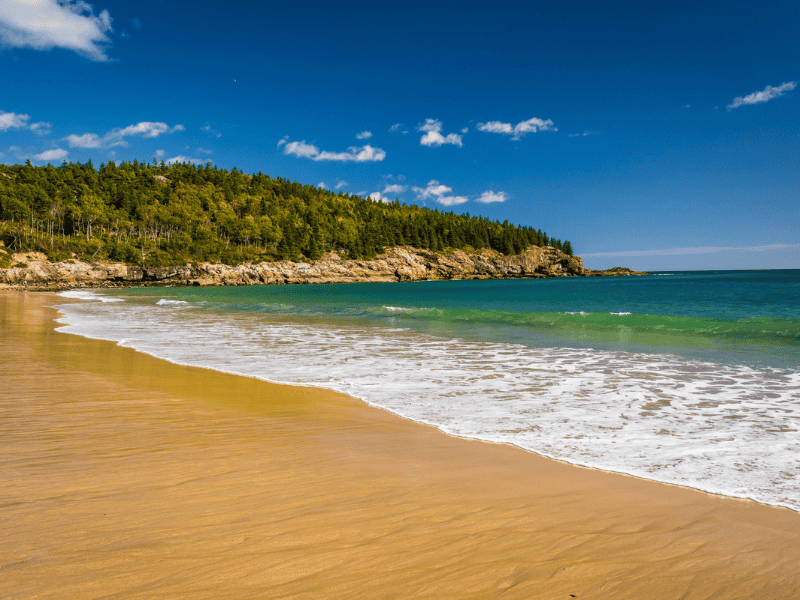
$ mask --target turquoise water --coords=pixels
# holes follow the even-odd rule
[[[83,301],[61,305],[63,332],[109,340],[170,361],[296,385],[312,385],[341,391],[407,418],[433,425],[449,434],[511,444],[564,461],[800,510],[800,271],[662,273],[636,277],[209,288],[151,288],[62,294]]]
[[[417,331],[446,336],[497,342],[512,342],[535,347],[560,346],[674,354],[688,358],[754,366],[797,367],[800,363],[800,270],[722,271],[659,273],[648,276],[609,278],[567,278],[536,280],[440,281],[403,284],[379,283],[312,286],[262,286],[170,289],[157,292],[150,288],[124,291],[125,297],[168,297],[194,303],[205,303],[205,310],[261,313],[294,317],[313,317],[323,319],[357,319],[376,326],[407,327]]]

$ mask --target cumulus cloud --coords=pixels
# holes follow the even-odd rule
[[[323,181],[317,184],[317,186],[318,188],[323,189],[329,189],[329,186]]]
[[[361,147],[350,147],[344,152],[339,152],[321,151],[315,145],[306,143],[305,140],[291,142],[283,141],[277,144],[284,147],[283,153],[286,155],[292,155],[301,158],[308,158],[315,161],[362,162],[378,162],[383,160],[386,155],[385,151],[379,148],[375,148],[368,144]]]
[[[501,203],[506,201],[507,199],[505,192],[495,192],[491,190],[483,192],[480,197],[476,199],[477,202],[486,204],[491,203]]]
[[[438,147],[448,143],[459,147],[463,147],[462,136],[457,134],[451,133],[444,137],[441,133],[443,127],[443,123],[435,119],[428,118],[425,122],[417,126],[417,131],[425,132],[420,141],[421,145],[432,147]]]
[[[87,148],[100,148],[103,144],[103,139],[96,134],[87,133],[79,136],[74,134],[68,136],[65,139],[68,143],[70,147]]]
[[[162,149],[158,149],[160,150],[156,150],[155,155],[156,158],[162,158],[164,155],[165,157],[165,151]]]
[[[64,138],[71,147],[88,148],[95,148],[121,146],[127,146],[127,141],[123,138],[134,136],[140,136],[146,138],[156,138],[163,134],[169,134],[186,129],[181,124],[170,127],[164,122],[141,122],[124,128],[116,128],[106,133],[102,138],[98,134],[88,133],[81,135],[72,134]]]
[[[355,137],[360,140],[367,139],[371,138],[374,135],[369,131],[365,130],[357,134],[356,135]]]
[[[383,196],[381,192],[374,192],[369,195],[370,199],[377,202],[382,202],[387,204],[391,202],[391,201],[388,197]]]
[[[408,133],[408,131],[402,123],[397,123],[393,125],[392,125],[388,131],[394,133],[394,132],[398,132],[404,134],[404,135]]]
[[[297,142],[289,142],[284,139],[278,142],[278,147],[285,145],[283,152],[286,155],[293,155],[302,158],[313,158],[319,155],[320,151],[317,147],[311,144],[307,144],[305,141]]]
[[[726,107],[729,111],[744,105],[749,105],[763,103],[780,96],[787,92],[795,89],[797,85],[794,81],[783,83],[776,87],[768,85],[761,91],[752,93],[743,97],[736,97],[731,104]]]
[[[800,248],[800,244],[787,244],[778,243],[755,246],[743,247],[717,247],[711,246],[689,247],[682,247],[657,249],[622,251],[602,252],[596,253],[582,254],[581,257],[600,257],[604,258],[611,257],[630,257],[653,256],[676,256],[730,252],[761,252],[773,250]]]
[[[11,129],[17,129],[28,130],[38,135],[48,135],[51,130],[51,124],[46,122],[40,122],[29,124],[30,118],[29,114],[22,114],[11,112],[0,111],[0,131],[7,131]]]
[[[417,198],[423,200],[432,200],[445,206],[452,206],[462,204],[467,202],[469,198],[462,196],[455,196],[451,195],[453,189],[448,186],[442,184],[436,180],[430,180],[425,188],[413,187],[412,190],[417,193]]]
[[[402,193],[407,190],[407,186],[402,185],[398,184],[390,184],[392,185],[387,185],[383,191],[384,194],[395,193]]]
[[[68,155],[68,151],[58,148],[54,149],[48,150],[34,156],[34,159],[38,161],[46,161],[63,160]]]
[[[335,189],[340,189],[344,187],[346,187],[350,184],[347,181],[343,180],[341,180],[336,184]]]
[[[76,52],[91,60],[101,62],[110,60],[106,53],[107,48],[111,41],[106,34],[113,31],[111,24],[111,17],[106,9],[94,16],[93,7],[83,0],[3,0],[0,4],[0,43],[7,47],[31,48],[39,50],[49,50],[55,48],[62,48]]]
[[[51,134],[52,124],[47,122],[38,122],[30,125],[29,129],[37,135],[44,136]]]
[[[477,124],[477,129],[484,132],[495,133],[506,135],[513,135],[512,140],[518,140],[528,133],[536,133],[540,131],[559,131],[553,125],[553,121],[549,119],[545,120],[538,118],[533,118],[520,122],[515,125],[498,121],[492,121]]]
[[[23,129],[28,127],[28,123],[30,116],[26,114],[19,114],[11,112],[0,111],[0,131],[6,131],[10,129]]]
[[[120,138],[128,136],[140,135],[146,138],[154,138],[166,133],[171,133],[185,130],[184,126],[180,124],[170,128],[166,123],[160,122],[141,122],[124,128],[112,130],[109,134]]]
[[[325,160],[345,162],[353,161],[356,162],[378,162],[383,160],[386,155],[385,151],[379,148],[375,148],[369,145],[366,145],[360,148],[356,147],[351,147],[345,152],[330,152],[326,151],[320,152],[318,156],[313,159],[319,161]]]
[[[184,163],[199,164],[203,164],[204,160],[197,158],[193,158],[182,155],[178,155],[167,160],[166,164],[170,165],[178,163],[180,164]]]

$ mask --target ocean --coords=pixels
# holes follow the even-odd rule
[[[81,301],[59,304],[61,332],[108,340],[175,363],[209,368],[275,382],[330,388],[453,435],[509,444],[566,462],[800,510],[800,270],[670,272],[628,277],[194,288],[177,287],[65,292],[60,295]]]

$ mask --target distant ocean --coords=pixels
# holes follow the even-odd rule
[[[110,341],[180,364],[205,367],[282,383],[312,385],[341,391],[415,421],[431,424],[450,434],[512,444],[559,460],[800,510],[800,271],[796,270],[667,272],[635,277],[199,288],[150,288],[61,294],[83,302],[62,305],[61,331]]]

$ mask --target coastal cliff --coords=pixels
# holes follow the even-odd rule
[[[586,268],[579,257],[569,256],[556,248],[532,246],[520,254],[508,256],[489,249],[469,254],[461,250],[439,253],[402,246],[388,249],[373,260],[346,260],[330,252],[319,260],[304,262],[280,261],[232,266],[207,263],[182,266],[160,267],[136,266],[117,263],[88,263],[73,259],[59,262],[49,262],[44,254],[33,252],[8,255],[0,249],[9,268],[0,268],[0,287],[37,290],[57,290],[78,287],[125,287],[135,285],[189,285],[198,286],[374,282],[469,279],[532,278],[574,276],[592,276],[645,274],[618,267],[605,271],[594,271]]]

